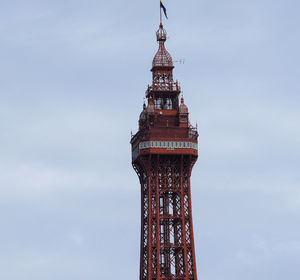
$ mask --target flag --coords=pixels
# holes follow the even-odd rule
[[[165,7],[162,2],[162,0],[160,0],[160,8],[164,10],[163,11],[167,19],[168,19],[167,12]]]

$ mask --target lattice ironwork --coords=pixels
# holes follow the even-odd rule
[[[141,258],[141,268],[140,279],[180,279],[184,280],[189,279],[196,279],[196,268],[193,260],[194,252],[194,247],[192,231],[192,214],[190,202],[190,187],[189,176],[194,163],[196,159],[186,156],[151,155],[140,158],[134,165],[136,170],[141,170],[138,174],[141,182],[142,211]]]

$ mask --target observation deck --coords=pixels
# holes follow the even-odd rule
[[[197,129],[191,126],[189,128],[167,127],[156,127],[151,129],[147,129],[139,131],[131,138],[132,150],[132,161],[134,162],[139,156],[144,155],[154,154],[169,155],[187,155],[198,156],[198,140],[197,142],[198,134]]]

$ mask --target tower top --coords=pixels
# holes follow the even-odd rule
[[[156,33],[157,40],[159,44],[159,48],[153,60],[152,67],[155,68],[159,67],[159,68],[163,67],[164,68],[174,68],[173,63],[172,57],[171,57],[170,53],[166,50],[165,46],[165,42],[167,38],[167,33],[165,29],[164,28],[162,23],[160,23],[158,31]]]
[[[133,151],[132,158],[134,163],[143,157],[151,154],[168,155],[188,155],[196,159],[198,152],[197,144],[198,132],[189,122],[189,111],[182,96],[181,103],[179,97],[181,90],[178,80],[174,81],[173,72],[174,66],[172,57],[166,49],[165,44],[167,37],[167,33],[161,21],[155,35],[158,43],[158,49],[153,59],[151,73],[152,71],[152,83],[148,86],[145,94],[149,104],[144,105],[139,120],[139,131],[132,137],[131,142]],[[164,12],[166,16],[165,10],[161,8]]]

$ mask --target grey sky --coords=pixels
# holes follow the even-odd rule
[[[136,132],[146,86],[151,80],[150,70],[152,59],[156,51],[155,32],[158,26],[158,1],[94,1],[90,0],[56,1],[31,1],[1,0],[0,5],[0,224],[0,280],[54,280],[138,279],[139,263],[140,199],[139,181],[130,164],[130,131]],[[166,45],[174,60],[185,59],[185,65],[176,65],[175,76],[180,81],[193,124],[198,123],[199,133],[199,158],[192,175],[193,211],[198,277],[203,280],[267,280],[298,280],[300,273],[300,133],[299,129],[300,115],[299,1],[287,0],[220,1],[214,0],[188,1],[164,0],[170,18],[165,23],[169,38]]]

